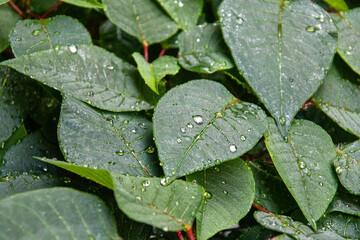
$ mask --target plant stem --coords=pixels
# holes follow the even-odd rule
[[[45,18],[51,13],[57,9],[63,2],[61,1],[59,1],[55,4],[44,13],[41,17],[41,19]]]
[[[253,202],[252,206],[256,208],[257,210],[271,214],[271,215],[276,216],[275,214],[269,211],[261,206],[255,202]]]
[[[181,231],[178,231],[177,234],[179,240],[184,240],[184,238]]]
[[[148,50],[148,46],[145,40],[143,42],[144,53],[144,57],[147,63],[149,61]]]
[[[24,18],[26,17],[22,10],[11,0],[7,3],[23,18]]]
[[[190,240],[195,240],[192,230],[192,228],[189,228],[187,231],[187,232],[189,239]]]
[[[162,47],[162,49],[159,55],[159,58],[165,55],[165,53],[167,49],[166,47]]]
[[[309,106],[313,105],[315,103],[311,100],[309,101],[307,101],[302,107],[302,109],[306,110]]]

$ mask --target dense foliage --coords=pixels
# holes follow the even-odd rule
[[[329,0],[320,1],[298,0],[56,0],[0,0],[0,239],[235,239],[249,240],[276,239],[360,239],[360,5],[359,1]]]

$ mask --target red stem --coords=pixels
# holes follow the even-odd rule
[[[7,3],[23,18],[24,18],[26,17],[23,11],[11,0]]]
[[[45,18],[51,13],[57,9],[63,2],[61,1],[59,1],[55,4],[44,13],[41,17],[41,19]]]
[[[148,50],[148,46],[145,40],[143,42],[144,53],[144,57],[147,62],[149,61]]]
[[[309,106],[313,105],[315,103],[311,100],[309,101],[307,101],[302,107],[302,109],[306,110]]]
[[[184,238],[181,231],[178,231],[177,234],[179,240],[184,240]]]
[[[187,231],[187,232],[189,239],[190,240],[195,240],[193,233],[191,228],[190,227]]]
[[[165,55],[166,49],[167,51],[166,47],[162,47],[162,49],[159,55],[159,58]]]
[[[273,213],[264,208],[255,202],[253,202],[252,206],[256,208],[257,210],[268,213],[274,216],[275,216],[277,215]]]

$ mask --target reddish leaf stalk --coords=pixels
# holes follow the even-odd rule
[[[179,240],[184,240],[184,238],[181,231],[178,231],[177,234]]]
[[[307,101],[302,107],[302,109],[307,110],[305,109],[309,109],[307,108],[315,103],[311,100],[309,101]]]
[[[269,211],[261,206],[255,202],[253,202],[252,206],[256,208],[257,210],[271,214],[271,215],[276,216],[275,214]]]
[[[165,55],[165,53],[167,49],[166,47],[162,47],[162,49],[159,55],[159,58]]]
[[[145,40],[143,42],[144,53],[144,57],[147,63],[148,62],[149,62],[148,50],[148,46]]]
[[[195,240],[192,230],[192,228],[189,228],[187,231],[187,232],[189,239],[190,240]]]
[[[23,18],[27,18],[26,17],[23,11],[11,0],[7,3]]]
[[[57,9],[63,2],[61,1],[59,1],[55,4],[44,13],[41,17],[41,19],[45,18],[51,13]]]

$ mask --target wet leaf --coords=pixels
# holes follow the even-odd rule
[[[0,53],[5,49],[7,48],[9,44],[9,40],[8,35],[10,34],[11,30],[15,25],[17,21],[21,19],[19,15],[14,11],[12,10],[10,6],[6,5],[2,5],[4,6],[0,6],[0,20],[2,27],[1,25],[0,32]],[[6,1],[1,4],[8,2]]]
[[[353,239],[360,239],[360,230],[358,226],[360,225],[360,217],[355,216],[342,213],[334,212],[328,214],[319,220],[318,224],[319,228],[323,228],[328,229],[348,239],[350,238]]]
[[[360,208],[359,201],[360,203],[360,198],[350,194],[342,192],[340,192],[335,196],[328,209],[327,208],[327,212],[340,212],[360,217]]]

